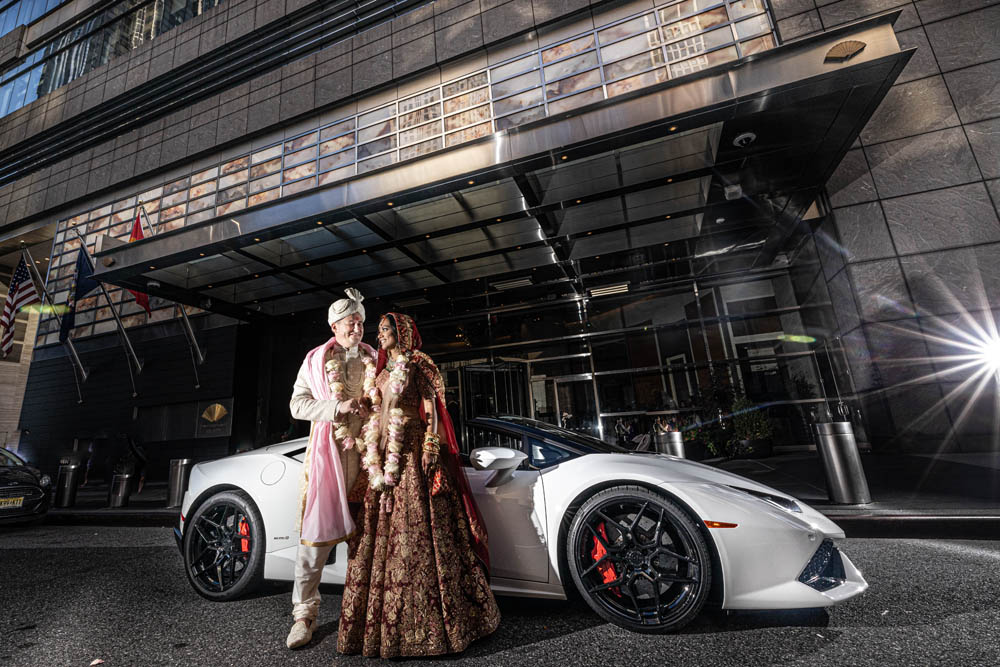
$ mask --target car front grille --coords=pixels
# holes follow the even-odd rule
[[[16,486],[14,487],[8,487],[0,488],[0,498],[23,497],[26,503],[32,501],[42,498],[43,492],[36,487],[24,486]]]
[[[798,578],[799,581],[821,592],[837,587],[845,582],[846,576],[842,559],[839,551],[830,539],[825,538]]]

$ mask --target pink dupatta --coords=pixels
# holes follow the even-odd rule
[[[313,422],[310,437],[310,454],[308,458],[308,473],[305,505],[302,518],[300,540],[305,546],[328,546],[345,540],[354,532],[355,526],[348,507],[347,492],[339,453],[336,449],[333,423],[329,421]],[[313,397],[319,400],[333,400],[325,368],[325,362],[328,352],[338,346],[333,336],[327,342],[312,350],[306,356],[308,380]],[[362,354],[375,355],[374,349],[361,342],[359,347]]]

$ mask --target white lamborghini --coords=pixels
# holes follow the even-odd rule
[[[465,469],[489,534],[492,587],[497,594],[562,599],[575,589],[595,612],[611,623],[639,632],[670,632],[693,619],[707,602],[729,610],[813,608],[833,605],[862,593],[868,586],[861,573],[833,543],[845,533],[817,510],[771,488],[709,466],[664,455],[628,452],[588,436],[520,417],[476,418],[467,426],[471,466]],[[245,594],[263,579],[292,581],[298,538],[295,519],[305,438],[193,466],[176,533],[190,582],[198,593],[212,600],[230,600]],[[324,583],[343,584],[346,568],[346,545],[335,548],[321,578]]]

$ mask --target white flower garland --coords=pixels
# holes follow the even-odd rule
[[[401,460],[402,444],[402,434],[404,422],[403,411],[399,408],[392,408],[389,413],[387,455],[385,464],[383,468],[378,448],[380,432],[380,416],[381,396],[374,384],[374,370],[371,384],[374,390],[368,394],[372,399],[373,409],[368,421],[363,430],[363,435],[366,451],[361,462],[368,473],[370,487],[377,491],[387,487],[393,487],[398,483]],[[396,357],[389,379],[389,389],[398,396],[406,386],[408,375],[407,366],[411,356],[408,352]],[[366,391],[368,379],[366,374]]]
[[[334,399],[339,402],[347,400],[346,387],[343,381],[343,362],[336,356],[326,362],[325,368],[327,372],[327,376]],[[375,358],[363,352],[360,354],[364,368],[364,393],[370,397],[375,405],[375,399],[372,395],[378,393],[375,387]],[[346,450],[356,446],[357,442],[346,423],[340,423],[334,431],[334,442],[339,444],[342,449]]]

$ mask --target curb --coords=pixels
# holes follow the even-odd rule
[[[848,538],[883,538],[1000,540],[1000,515],[924,515],[910,514],[876,515],[840,514],[831,513],[826,516],[843,528]]]

